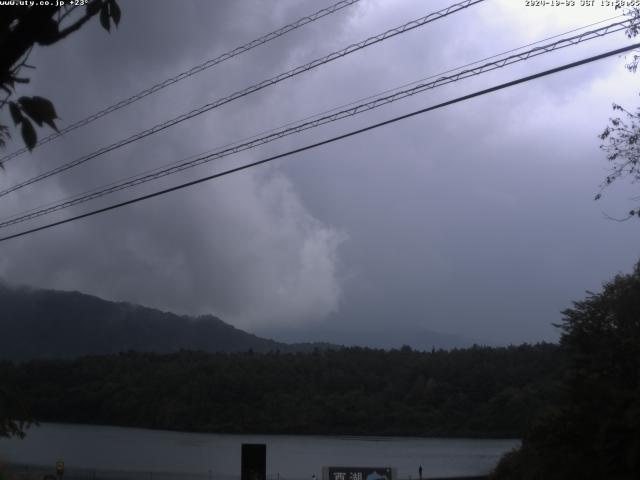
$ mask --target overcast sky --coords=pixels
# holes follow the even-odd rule
[[[618,56],[421,115],[357,136],[142,203],[0,244],[0,276],[11,282],[49,288],[74,290],[186,314],[213,314],[238,327],[287,340],[339,339],[348,332],[399,332],[434,331],[497,344],[557,340],[560,312],[619,272],[628,272],[640,256],[639,221],[620,223],[606,219],[604,213],[620,217],[633,206],[639,187],[622,183],[606,190],[603,200],[592,200],[609,168],[596,137],[606,125],[614,101],[632,109],[640,104],[638,77],[624,70],[625,58]],[[605,7],[525,7],[525,0],[490,0],[351,55],[229,104],[0,199],[0,216],[4,217],[133,175],[446,70],[620,14]],[[330,4],[332,0],[123,1],[121,26],[109,35],[94,21],[58,45],[33,50],[32,84],[18,94],[36,94],[53,99],[63,126]],[[0,187],[6,187],[284,71],[449,5],[453,0],[362,0],[357,4],[181,82],[8,163],[0,178]],[[298,147],[522,76],[631,43],[622,32],[441,88],[155,182],[2,231],[15,232]],[[17,133],[7,152],[21,146]]]

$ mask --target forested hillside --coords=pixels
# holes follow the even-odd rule
[[[280,351],[309,351],[318,345],[302,344],[290,345],[259,337],[236,328],[211,315],[196,317],[182,316],[128,303],[108,301],[83,293],[10,287],[0,283],[0,329],[3,343],[0,352],[0,359],[10,359],[23,360],[41,358],[73,357],[92,354],[108,354],[132,350],[165,353],[186,349],[213,352],[234,352],[252,350],[257,352]]]
[[[505,456],[499,464],[493,477],[496,480],[564,480],[569,479],[592,480],[637,480],[640,476],[640,261],[630,275],[619,274],[605,284],[599,293],[588,292],[587,297],[563,312],[561,346],[567,358],[567,371],[562,380],[561,388],[564,393],[559,404],[552,403],[542,416],[535,421],[524,435],[521,448]]]
[[[557,384],[563,370],[564,359],[558,347],[550,344],[503,348],[476,347],[462,350],[419,352],[407,348],[389,351],[355,348],[300,354],[286,353],[254,354],[250,353],[210,354],[186,351],[166,355],[133,353],[87,357],[71,360],[43,360],[0,364],[0,376],[5,384],[19,392],[36,420],[118,425],[196,431],[227,432],[355,434],[382,434],[448,436],[518,437],[537,414],[558,399]]]

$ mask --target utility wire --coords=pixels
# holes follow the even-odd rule
[[[189,187],[276,160],[309,150],[341,140],[418,115],[500,90],[553,74],[615,55],[640,47],[640,42],[631,45],[580,60],[504,83],[409,113],[386,120],[378,123],[318,142],[237,167],[188,182],[118,203],[69,218],[44,225],[0,238],[0,242],[20,237],[43,230],[116,209]]]
[[[0,220],[0,228],[23,222],[50,213],[98,198],[111,193],[145,183],[207,162],[270,142],[285,136],[363,112],[439,86],[479,74],[561,48],[606,35],[626,28],[626,21],[613,24],[524,52],[447,77],[442,77],[434,82],[396,93],[384,98],[378,98],[372,102],[359,105],[355,108],[342,111],[292,128],[276,131],[277,133],[230,148],[210,154],[214,150],[172,163],[168,168],[160,167],[149,172],[141,174],[80,194]],[[510,51],[516,51],[525,47],[521,47]],[[436,74],[427,78],[436,78]],[[413,85],[418,82],[413,82],[407,85]]]
[[[290,78],[370,46],[440,19],[486,0],[464,0],[439,11],[431,13],[425,16],[406,23],[400,26],[352,45],[323,57],[251,86],[165,122],[158,124],[151,128],[143,131],[48,171],[21,182],[0,192],[0,197],[54,175],[84,163],[101,155],[158,132],[237,99],[281,82],[286,79]]]
[[[382,96],[365,103],[286,128],[274,132],[227,148],[188,159],[168,167],[130,178],[71,198],[26,212],[0,221],[0,229],[76,205],[122,190],[130,188],[243,151],[274,141],[287,136],[362,113],[425,91],[500,68],[569,46],[573,46],[582,42],[614,33],[627,28],[629,20],[612,24],[544,45],[466,70],[461,71],[453,75],[439,77],[434,81],[419,84],[408,89],[402,90],[386,96]]]
[[[605,19],[580,27],[533,42],[474,61],[461,66],[455,67],[439,73],[430,75],[414,81],[365,97],[360,98],[351,102],[332,108],[328,110],[305,117],[288,123],[275,128],[270,129],[234,142],[228,145],[237,143],[254,138],[303,121],[312,119],[358,103],[414,85],[424,81],[438,77],[496,58],[500,56],[519,51],[525,48],[540,44],[544,42],[595,26],[616,19],[625,17],[623,14]]]
[[[284,35],[292,31],[336,12],[361,0],[341,0],[334,4],[269,33],[232,50],[218,56],[179,74],[154,85],[134,95],[95,113],[41,139],[35,144],[38,146],[47,143],[64,134],[88,124],[169,86],[182,80],[190,77],[207,69]],[[26,146],[0,158],[0,165],[28,151]]]
[[[380,96],[435,78],[440,77],[453,72],[511,53],[560,37],[617,19],[625,17],[625,15],[621,14],[589,24],[558,34],[553,35],[509,50],[503,51],[493,55],[435,74],[395,87],[342,104],[333,108],[285,123],[277,127],[267,129],[247,137],[236,140],[217,147],[218,149],[223,148],[253,139],[305,121],[313,119]],[[180,163],[189,159],[181,159],[145,172],[122,179],[122,181],[157,171],[163,168]],[[202,155],[215,151],[215,149],[211,149],[198,155]],[[75,198],[77,195],[64,199]]]

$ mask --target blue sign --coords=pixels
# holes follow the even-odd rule
[[[392,468],[388,467],[328,467],[328,480],[393,480],[392,475]]]

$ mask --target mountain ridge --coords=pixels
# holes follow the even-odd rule
[[[0,350],[0,359],[11,360],[25,360],[41,358],[66,358],[87,355],[97,355],[133,351],[167,353],[183,350],[199,350],[207,352],[238,352],[251,350],[257,353],[264,353],[272,351],[299,352],[311,351],[315,348],[339,348],[338,346],[320,342],[290,344],[260,337],[237,328],[212,315],[191,316],[181,315],[127,302],[109,301],[96,296],[76,291],[63,291],[11,285],[0,281],[0,329],[3,333],[3,344]]]

